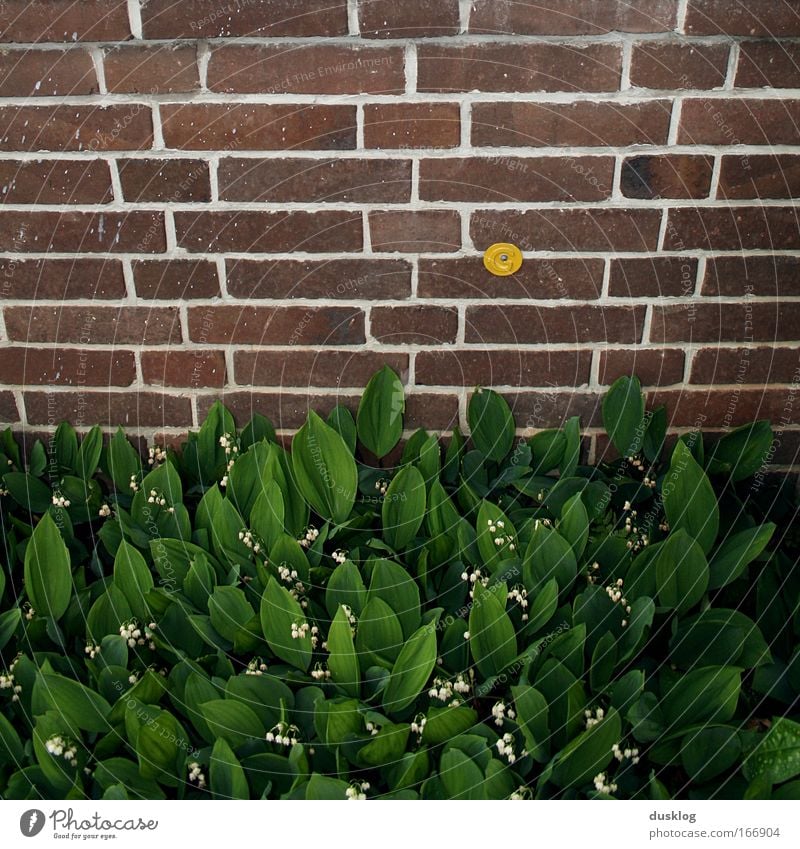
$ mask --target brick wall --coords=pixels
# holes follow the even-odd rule
[[[604,386],[622,373],[639,373],[653,402],[666,402],[676,431],[699,424],[711,429],[767,416],[782,430],[773,461],[789,466],[800,441],[800,232],[794,199],[800,192],[800,6],[799,0],[473,0],[6,0],[0,3],[0,420],[28,430],[46,430],[64,416],[79,426],[122,423],[135,432],[181,434],[221,395],[242,417],[259,408],[287,431],[298,425],[309,402],[322,407],[353,398],[374,369],[386,361],[402,373],[411,393],[408,424],[446,430],[464,413],[469,388],[479,382],[508,391],[521,427],[547,427],[580,413],[590,435],[599,422],[597,403]],[[492,277],[483,269],[482,252],[496,241],[513,241],[525,251],[525,264],[513,278]]]

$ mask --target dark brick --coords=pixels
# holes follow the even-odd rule
[[[793,42],[771,41],[746,41],[741,43],[738,63],[735,80],[735,86],[743,88],[760,88],[764,87],[785,88],[800,88],[800,44]]]
[[[541,344],[607,342],[619,344],[638,343],[641,339],[646,307],[642,306],[599,306],[589,305],[544,307],[514,304],[510,305],[467,306],[465,342],[472,343]]]
[[[510,43],[469,44],[457,46],[421,44],[418,49],[418,90],[437,92],[497,91],[504,92],[554,91],[587,92],[615,91],[619,88],[621,69],[621,51],[619,45],[607,44],[570,45],[545,43]]]
[[[145,351],[141,353],[142,370],[144,383],[152,385],[193,388],[202,387],[220,388],[225,385],[226,373],[224,351],[201,350],[192,351]]]
[[[374,211],[369,213],[369,223],[372,247],[375,251],[390,252],[420,253],[429,252],[451,252],[461,249],[461,225],[459,213],[454,210],[438,210],[390,211]]]
[[[515,393],[503,392],[504,397],[510,405],[518,427],[528,430],[563,426],[570,417],[577,416],[581,418],[581,427],[593,427],[602,425],[601,412],[602,396],[592,392],[579,392],[572,389],[568,391],[555,391],[549,388],[545,390],[526,390]]]
[[[678,144],[736,145],[740,144],[773,145],[795,145],[800,143],[800,100],[773,100],[738,98],[699,100],[687,99],[682,106],[678,139]]]
[[[137,93],[151,95],[178,92],[193,92],[200,88],[199,73],[197,59],[197,49],[195,45],[169,43],[156,45],[119,46],[109,50],[103,55],[107,90],[112,93]]]
[[[238,298],[264,298],[275,299],[310,298],[375,300],[407,298],[411,292],[411,266],[403,260],[366,258],[317,261],[228,259],[227,264],[227,289],[229,294]]]
[[[7,423],[14,423],[19,422],[21,418],[13,392],[7,391],[0,391],[0,421]]]
[[[392,103],[364,104],[364,127],[365,147],[378,149],[431,148],[442,148],[457,147],[460,142],[460,108],[458,103]]]
[[[423,159],[420,164],[420,197],[426,200],[481,202],[508,202],[516,200],[524,202],[555,201],[595,201],[607,199],[611,194],[615,161],[610,157],[520,157],[504,156],[498,157],[435,159]]]
[[[650,336],[651,342],[691,342],[790,341],[796,339],[800,310],[795,302],[715,303],[705,303],[654,306]]]
[[[684,371],[684,351],[676,349],[640,349],[636,348],[618,349],[609,348],[600,351],[599,372],[599,383],[609,385],[622,376],[638,376],[643,386],[662,386],[682,383]]]
[[[4,348],[0,364],[0,381],[7,384],[77,386],[127,386],[133,383],[136,377],[136,372],[133,352],[122,350],[72,349],[58,348],[48,349],[21,346]]]
[[[573,104],[512,102],[476,103],[472,111],[472,143],[477,146],[507,146],[526,147],[549,146],[561,147],[574,146],[599,146],[622,147],[637,144],[666,144],[671,118],[671,101],[651,101],[640,104],[618,104],[611,102],[580,101]]]
[[[411,160],[321,159],[222,159],[218,172],[220,199],[232,201],[303,202],[398,203],[409,201],[411,191]]]
[[[458,316],[456,308],[424,305],[390,307],[378,306],[372,308],[370,327],[372,337],[384,344],[436,345],[455,342],[458,330]]]
[[[726,348],[715,346],[701,349],[695,353],[692,361],[690,382],[697,384],[718,384],[755,383],[759,384],[780,383],[790,384],[796,382],[800,363],[800,347],[786,348],[761,347],[753,348]]]
[[[609,295],[619,297],[675,297],[691,295],[695,290],[698,262],[695,258],[666,256],[660,257],[611,259]]]
[[[191,340],[202,343],[280,345],[348,345],[365,343],[363,310],[351,306],[333,307],[258,307],[241,304],[189,308],[189,331]]]
[[[712,207],[708,208],[686,208],[670,210],[666,235],[666,250],[700,249],[709,250],[795,250],[800,248],[800,226],[797,215],[797,210],[791,207]]]
[[[317,351],[236,351],[234,355],[234,368],[236,383],[259,386],[334,387],[364,387],[375,372],[385,364],[395,370],[405,383],[408,375],[408,355],[387,352],[322,349]]]
[[[335,252],[360,251],[363,244],[361,212],[330,211],[310,212],[293,210],[283,212],[237,211],[175,212],[175,222],[178,245],[190,251],[211,252],[231,251],[272,252],[304,251],[309,252]]]
[[[81,49],[63,50],[0,50],[0,97],[21,97],[79,95],[96,94],[99,89],[93,61],[88,51]]]
[[[475,298],[512,298],[529,299],[564,298],[590,300],[598,297],[601,290],[604,271],[604,261],[600,259],[567,259],[527,258],[517,274],[504,277],[491,276],[485,268],[481,257],[466,257],[451,259],[420,259],[418,293],[419,297],[456,299]]]
[[[482,251],[495,242],[512,242],[527,251],[538,250],[599,251],[620,250],[656,250],[662,212],[654,209],[546,209],[522,211],[509,211],[477,210],[472,216],[470,231],[475,246]]]
[[[692,42],[642,42],[634,45],[631,61],[631,84],[635,87],[666,90],[697,89],[712,89],[722,87],[726,79],[730,47],[726,44],[699,44]]]
[[[591,361],[591,351],[586,350],[560,351],[555,352],[523,350],[508,351],[502,350],[444,350],[418,352],[415,359],[415,380],[417,384],[445,386],[555,386],[579,386],[588,383]]]
[[[684,31],[691,35],[716,35],[721,34],[771,37],[800,36],[800,6],[796,0],[747,0],[743,2],[738,0],[689,0]]]
[[[719,182],[718,197],[726,199],[775,198],[793,198],[800,197],[800,155],[778,154],[780,155],[732,156],[723,156]]]
[[[666,406],[668,421],[671,427],[716,427],[725,424],[731,427],[761,419],[776,420],[786,415],[787,423],[800,424],[800,409],[796,404],[785,412],[788,390],[758,388],[754,389],[741,389],[737,387],[732,390],[707,390],[687,391],[685,387],[677,390],[657,390],[648,394],[648,407],[653,408],[662,404]]]
[[[148,392],[144,391],[124,392],[95,391],[78,393],[70,392],[24,392],[23,396],[28,423],[35,425],[54,424],[64,420],[76,424],[89,423],[109,427],[122,426],[127,429],[160,427],[167,428],[192,425],[191,398],[178,396],[173,392]]]
[[[4,0],[0,5],[0,42],[59,42],[123,40],[131,37],[126,0],[29,0]]]
[[[218,297],[220,292],[217,270],[214,262],[203,260],[133,260],[132,267],[137,297],[161,300],[174,300]]]
[[[211,198],[209,167],[206,161],[194,159],[129,159],[117,161],[125,202],[208,202]]]
[[[403,38],[440,37],[458,34],[460,27],[459,4],[458,0],[406,0],[402,3],[395,0],[369,0],[358,4],[358,14],[361,37],[369,38]]]
[[[744,295],[761,295],[775,297],[800,295],[800,258],[785,256],[722,256],[708,259],[701,292],[704,296],[727,295],[740,297]]]
[[[351,105],[234,104],[189,103],[185,104],[161,104],[161,111],[165,144],[169,148],[199,150],[327,150],[354,149],[356,145],[356,107]]]
[[[108,163],[98,160],[71,160],[59,159],[32,161],[0,160],[0,203],[17,204],[49,204],[108,203],[114,200]]]
[[[0,298],[26,300],[113,299],[124,298],[126,290],[121,262],[116,259],[76,257],[72,259],[28,259],[22,260],[0,257]]]
[[[621,188],[624,196],[641,199],[672,198],[678,199],[707,198],[710,190],[713,165],[713,156],[677,155],[662,155],[656,156],[644,155],[626,158],[623,162],[621,173]]]

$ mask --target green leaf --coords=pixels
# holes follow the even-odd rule
[[[141,470],[141,460],[126,436],[122,427],[118,427],[116,432],[109,442],[107,453],[108,471],[118,491],[127,495],[131,493],[130,485],[132,477],[137,476]]]
[[[726,537],[713,554],[709,562],[710,576],[709,589],[717,589],[731,583],[739,577],[750,563],[761,554],[772,537],[776,528],[773,523],[769,522],[762,525],[753,527]]]
[[[765,778],[775,785],[800,775],[800,723],[785,717],[775,717],[770,728],[743,763],[743,775],[750,781],[760,778]]]
[[[551,781],[561,788],[575,787],[587,784],[599,773],[605,770],[613,758],[612,746],[620,741],[622,733],[621,721],[618,713],[610,707],[602,720],[580,734],[567,745],[554,759]]]
[[[684,613],[696,604],[703,596],[708,586],[709,572],[707,561],[699,544],[683,529],[671,532],[661,548],[656,561],[656,575],[658,598],[660,605],[676,610],[679,614]]]
[[[356,646],[362,670],[375,665],[391,670],[403,644],[403,634],[400,622],[391,607],[378,596],[374,596],[366,603],[359,619],[356,637]]]
[[[327,424],[335,430],[341,436],[351,453],[355,453],[357,442],[357,434],[356,425],[352,415],[348,408],[341,404],[335,406],[327,418]]]
[[[279,537],[284,534],[285,508],[284,500],[280,484],[275,480],[270,480],[264,486],[262,490],[256,498],[250,514],[250,527],[263,541],[267,553],[271,552],[273,546]]]
[[[560,521],[558,525],[558,531],[570,544],[577,559],[581,557],[585,549],[589,534],[590,522],[588,514],[580,493],[576,494],[567,500],[562,508]]]
[[[10,640],[22,619],[21,608],[15,607],[0,614],[0,652]]]
[[[216,799],[249,799],[249,789],[244,771],[241,765],[228,744],[224,739],[218,738],[214,744],[210,758],[210,787]]]
[[[33,607],[39,614],[57,620],[67,611],[72,591],[72,579],[69,552],[51,515],[47,513],[42,518],[34,530],[25,551],[24,570],[25,584],[28,596]]]
[[[515,422],[511,411],[505,399],[492,390],[482,388],[478,388],[470,398],[468,409],[468,420],[473,441],[478,450],[487,458],[499,463],[504,459],[512,448],[515,434]]]
[[[531,756],[540,763],[546,761],[548,757],[550,744],[550,733],[548,725],[548,705],[544,696],[535,688],[528,685],[519,685],[511,688],[516,708],[517,720],[525,740],[526,748]]]
[[[517,532],[511,521],[501,509],[491,502],[483,500],[478,510],[476,522],[476,540],[479,553],[487,572],[493,573],[502,568],[502,561],[518,557],[517,544],[518,546]],[[497,544],[496,540],[501,540],[501,545]]]
[[[37,706],[35,713],[42,713],[47,710],[54,710],[60,713],[69,725],[87,731],[104,732],[109,730],[108,715],[111,710],[110,704],[97,693],[78,682],[54,673],[39,673],[34,686],[33,703]]]
[[[569,587],[576,577],[578,566],[572,546],[555,530],[537,521],[535,529],[525,552],[522,562],[524,583],[529,594],[534,592],[552,578],[555,578],[561,591]]]
[[[217,586],[208,601],[208,608],[211,624],[218,633],[228,640],[235,643],[240,637],[243,630],[255,617],[255,613],[244,592],[237,587],[229,586]]]
[[[396,446],[402,434],[405,405],[403,385],[398,375],[386,365],[370,379],[360,401],[356,419],[358,436],[364,446],[380,459]]]
[[[141,553],[127,542],[123,540],[118,548],[114,563],[114,584],[122,593],[126,599],[132,612],[140,621],[149,620],[149,609],[146,599],[147,594],[154,588],[154,582],[149,568]]]
[[[395,562],[384,559],[379,559],[373,562],[371,582],[367,599],[378,597],[384,600],[394,612],[400,622],[404,637],[408,639],[420,624],[420,595],[418,586],[404,568]]]
[[[742,749],[738,729],[727,726],[708,726],[689,733],[684,738],[681,747],[681,761],[687,773],[698,783],[704,783],[724,772],[740,760]]]
[[[29,512],[39,514],[46,513],[52,502],[52,492],[49,486],[30,474],[21,472],[6,472],[3,476],[3,483],[16,503]]]
[[[689,726],[697,723],[728,722],[735,714],[741,687],[741,670],[731,666],[711,666],[693,670],[678,678],[674,682],[664,694],[662,701],[662,710],[667,723],[673,726],[672,730]]]
[[[517,644],[514,626],[505,611],[505,584],[496,585],[497,591],[493,588],[484,588],[479,581],[474,584],[474,597],[469,617],[470,649],[476,664],[482,675],[486,677],[499,674],[505,669],[513,664],[517,654]],[[498,598],[502,593],[502,601]]]
[[[457,748],[449,748],[441,757],[439,773],[447,798],[452,799],[484,799],[484,775],[472,759]]]
[[[443,744],[466,732],[475,725],[478,720],[478,713],[471,708],[462,706],[455,707],[448,706],[444,707],[432,707],[428,710],[422,736],[425,743],[431,745]]]
[[[613,383],[602,401],[602,416],[604,426],[614,446],[622,457],[634,455],[640,451],[645,431],[644,419],[645,405],[639,380],[635,377],[622,376]]]
[[[562,461],[567,444],[566,438],[562,430],[550,429],[541,431],[528,440],[528,444],[531,449],[532,455],[531,467],[535,475],[543,475],[559,466]]]
[[[246,743],[264,739],[266,730],[262,722],[253,710],[241,702],[227,699],[216,699],[199,705],[198,709],[207,723],[215,738],[224,739],[234,750]]]
[[[395,551],[404,550],[415,537],[420,528],[425,515],[426,503],[426,488],[424,478],[415,466],[405,466],[393,479],[386,492],[382,506],[382,523],[384,540]]]
[[[675,531],[683,529],[698,542],[704,554],[709,552],[717,536],[719,525],[719,509],[715,493],[705,473],[692,455],[691,451],[684,442],[679,440],[676,444],[671,459],[670,468],[663,481],[662,488],[665,512],[671,529]]]
[[[356,497],[358,476],[355,460],[341,436],[324,422],[317,414],[311,411],[306,422],[292,440],[292,464],[295,478],[300,491],[314,510],[325,519],[341,524],[349,518]]]
[[[310,630],[298,638],[292,638],[292,624],[301,627],[308,624],[304,613],[299,603],[287,590],[280,586],[274,578],[269,578],[261,603],[260,616],[262,629],[265,639],[276,656],[304,672],[308,669],[312,654]]]
[[[773,434],[769,423],[765,419],[736,428],[718,440],[710,454],[707,463],[709,474],[728,474],[732,481],[740,481],[753,475],[762,467],[773,443]]]
[[[78,476],[86,480],[90,479],[96,472],[102,451],[103,443],[103,436],[102,429],[98,426],[94,426],[84,437],[80,445],[77,456],[76,465],[76,471]]]
[[[418,629],[403,646],[392,669],[391,675],[383,697],[384,707],[391,713],[402,711],[418,697],[428,680],[435,664],[437,655],[436,629],[426,624]]]
[[[358,699],[360,688],[360,673],[358,659],[355,651],[350,621],[345,609],[340,606],[332,622],[327,639],[328,656],[328,666],[333,681],[344,690],[346,694]]]

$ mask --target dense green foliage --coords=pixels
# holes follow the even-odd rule
[[[800,794],[800,654],[800,585],[792,498],[762,475],[773,434],[765,421],[737,430],[708,445],[698,432],[665,441],[666,413],[646,411],[638,380],[623,378],[611,388],[602,406],[605,426],[622,459],[592,467],[582,465],[579,421],[518,439],[507,403],[491,390],[476,390],[469,405],[470,440],[457,431],[446,442],[419,430],[399,449],[405,407],[400,380],[387,368],[370,381],[355,418],[340,406],[325,420],[312,412],[286,451],[262,415],[240,430],[220,403],[178,452],[151,448],[148,463],[120,431],[104,445],[99,428],[79,439],[63,424],[47,446],[36,442],[25,461],[9,431],[0,437],[2,538],[0,588],[0,797],[5,798],[554,798],[798,798]]]

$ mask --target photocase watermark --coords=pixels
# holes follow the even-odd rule
[[[160,825],[158,820],[135,817],[110,819],[95,811],[91,816],[76,817],[74,808],[57,808],[47,815],[41,809],[29,809],[21,815],[19,825],[22,836],[34,837],[41,833],[49,820],[54,838],[83,839],[101,837],[107,839],[119,832],[146,831],[156,831]]]

